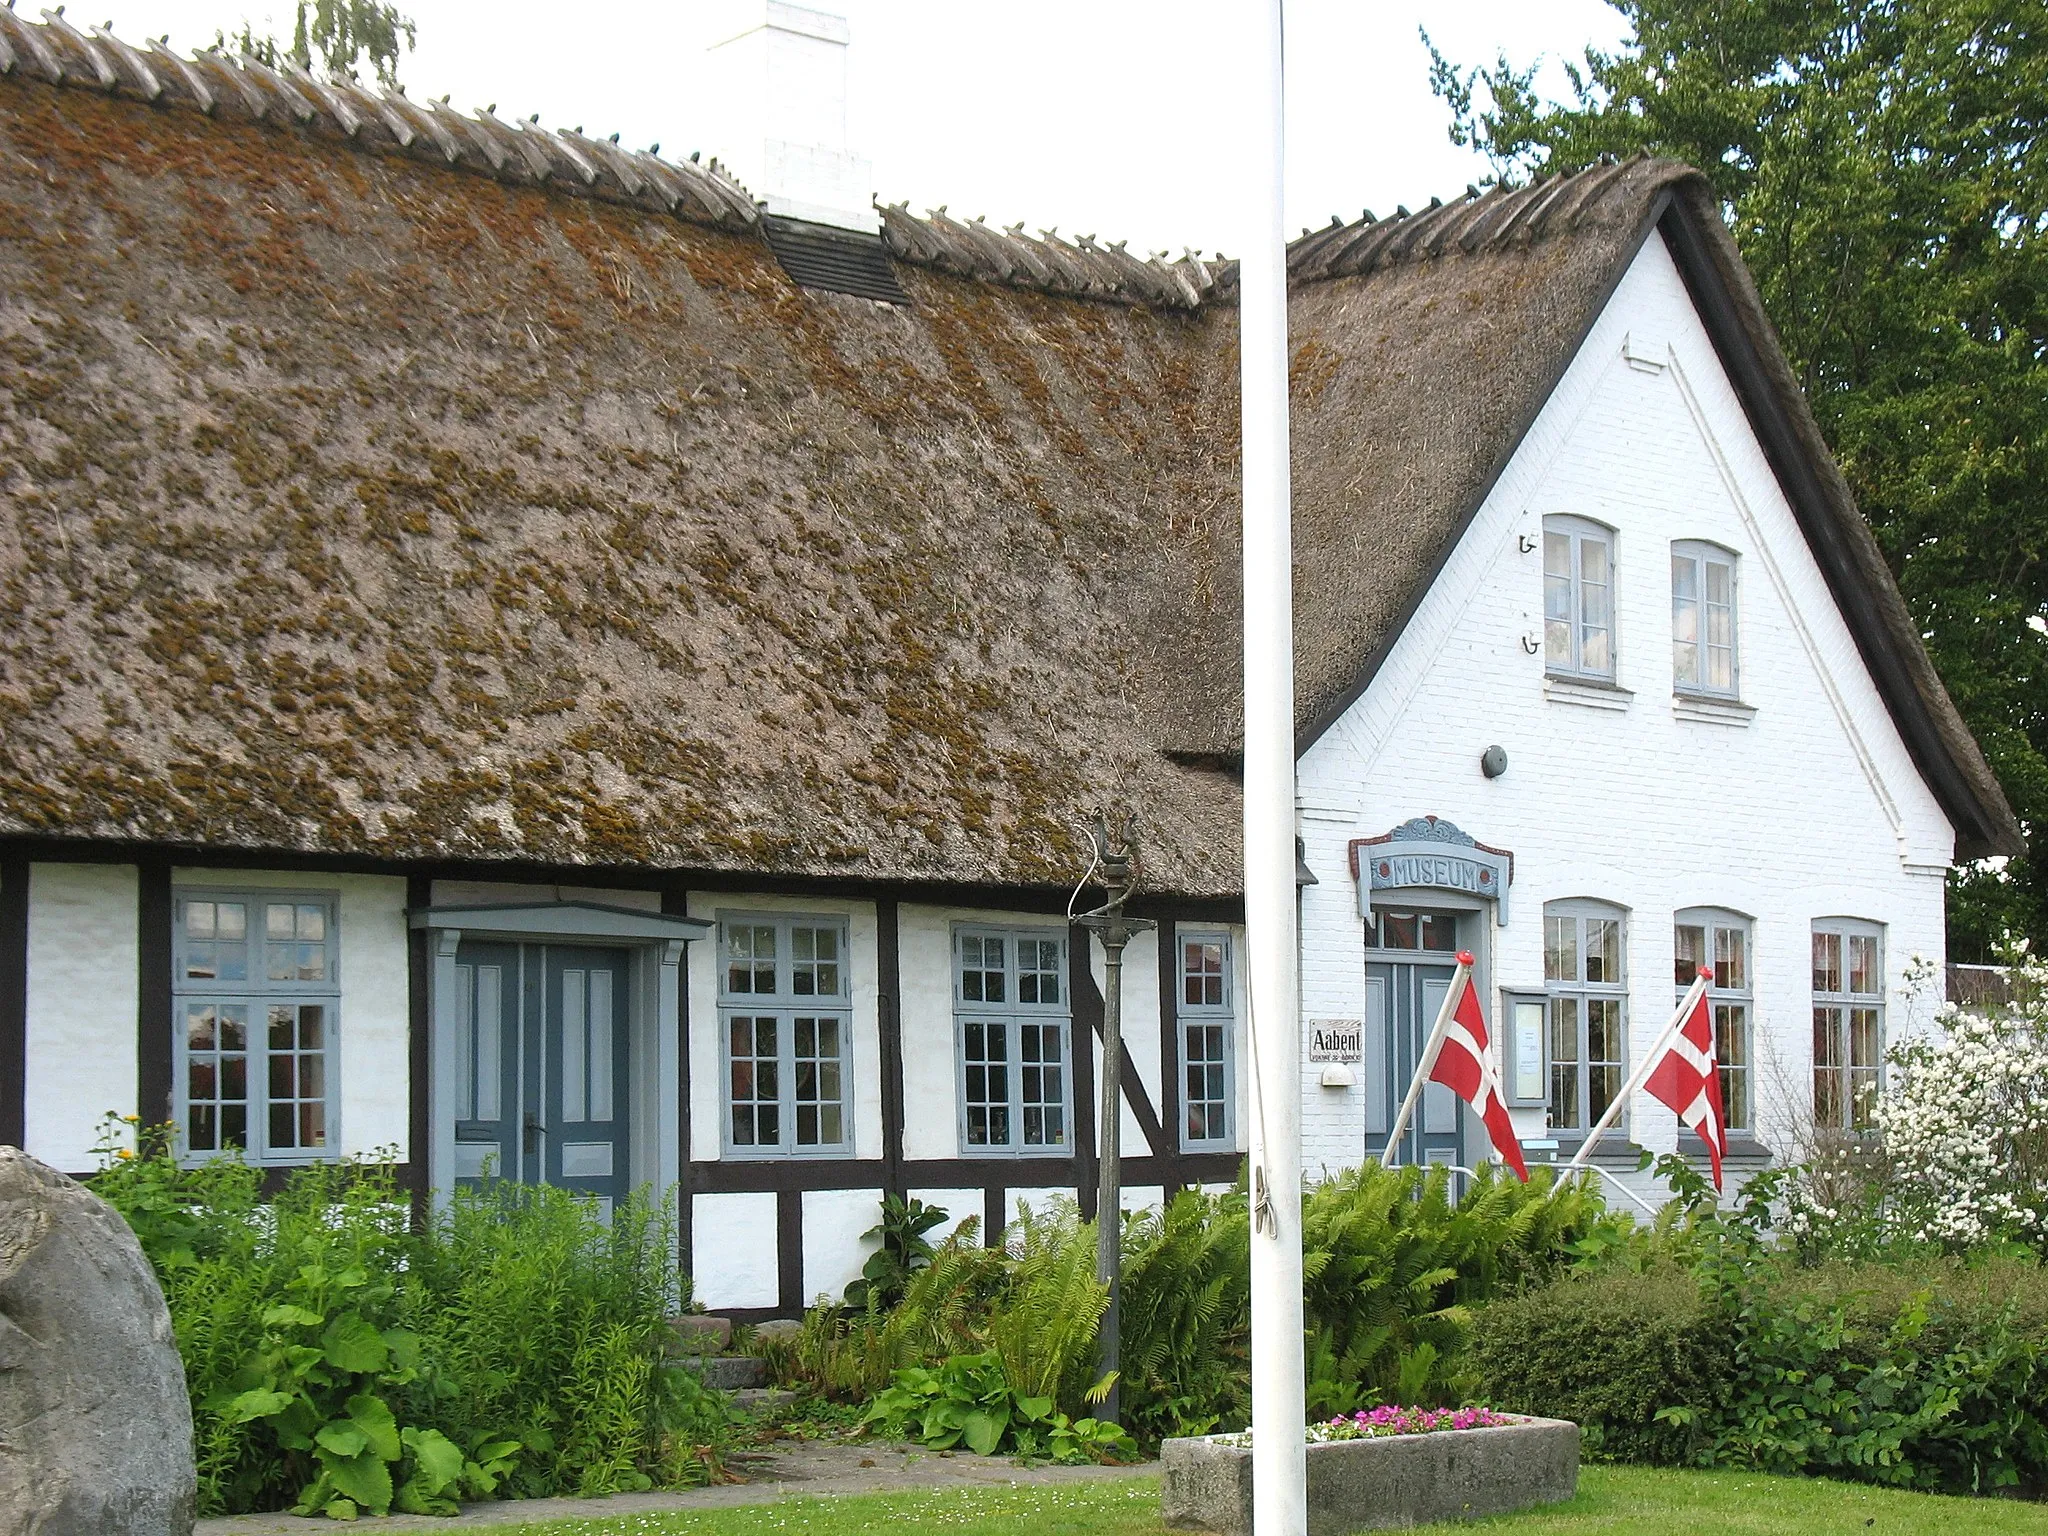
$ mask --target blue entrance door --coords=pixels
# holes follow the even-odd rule
[[[1459,914],[1377,909],[1367,925],[1366,986],[1363,1086],[1366,1097],[1365,1155],[1378,1158],[1452,980],[1459,941]],[[1420,1162],[1463,1165],[1464,1105],[1448,1088],[1427,1084],[1394,1160],[1404,1165]]]
[[[457,1172],[461,1183],[488,1178],[553,1185],[591,1195],[606,1213],[627,1188],[630,1131],[626,1074],[629,1047],[628,966],[625,951],[593,946],[463,941],[456,955],[456,1116]]]

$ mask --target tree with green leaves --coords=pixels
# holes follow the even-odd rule
[[[1885,551],[1941,674],[2030,834],[2048,821],[2048,347],[2048,0],[1611,0],[1633,26],[1633,40],[1611,53],[1591,49],[1567,70],[1569,100],[1545,97],[1534,64],[1459,67],[1430,45],[1432,85],[1452,110],[1451,139],[1487,154],[1497,180],[1549,174],[1641,149],[1690,161],[1710,178],[1826,435]],[[2048,847],[2022,858],[1958,871],[1951,882],[1950,946],[1955,959],[1987,959],[2002,935],[2048,936]]]
[[[328,71],[354,78],[365,63],[384,86],[396,86],[399,55],[415,46],[416,24],[383,0],[296,0],[295,26],[289,46],[269,35],[257,35],[246,19],[237,34],[217,33],[215,47],[236,50],[274,68],[287,61],[309,70],[317,63]]]

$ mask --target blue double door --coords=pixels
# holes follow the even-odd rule
[[[626,951],[596,946],[463,941],[456,954],[456,1167],[461,1183],[489,1178],[555,1186],[593,1197],[606,1214],[629,1187],[629,963]]]

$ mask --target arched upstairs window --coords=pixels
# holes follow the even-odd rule
[[[1734,699],[1739,685],[1736,617],[1738,556],[1723,547],[1700,541],[1674,542],[1671,553],[1674,691]]]
[[[1614,530],[1587,519],[1569,516],[1549,516],[1544,519],[1544,578],[1546,671],[1553,676],[1612,681],[1615,675],[1614,572]]]
[[[1677,912],[1674,922],[1674,1000],[1680,999],[1691,986],[1701,966],[1711,966],[1714,974],[1709,993],[1724,1115],[1730,1130],[1754,1130],[1754,1095],[1752,1071],[1753,985],[1751,970],[1751,921],[1738,913],[1718,908],[1692,908]]]
[[[1547,903],[1544,910],[1544,956],[1551,1067],[1549,1124],[1553,1131],[1586,1131],[1603,1115],[1621,1088],[1627,1073],[1625,922],[1623,908],[1606,903],[1580,899]]]

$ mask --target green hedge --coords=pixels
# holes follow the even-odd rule
[[[1569,1279],[1484,1307],[1475,1323],[1471,1359],[1481,1395],[1501,1408],[1576,1419],[1583,1426],[1590,1455],[1661,1464],[1731,1465],[1781,1473],[1821,1473],[1901,1486],[1980,1492],[2048,1487],[2048,1274],[2031,1261],[1998,1259],[1794,1268],[1780,1256],[1749,1253],[1702,1264],[1696,1273],[1673,1267]]]
[[[1725,1397],[1731,1370],[1726,1334],[1692,1274],[1668,1269],[1642,1274],[1621,1272],[1567,1279],[1518,1298],[1497,1301],[1477,1312],[1469,1361],[1486,1400],[1505,1410],[1573,1420],[1582,1426],[1589,1455],[1663,1465],[1691,1462],[1699,1451],[1697,1430],[1656,1415],[1670,1405],[1704,1408]]]

